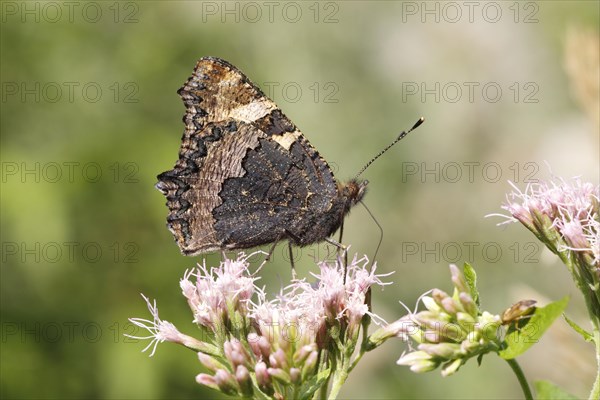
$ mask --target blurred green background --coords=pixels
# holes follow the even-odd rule
[[[191,351],[164,343],[152,359],[140,352],[146,344],[122,337],[133,332],[126,318],[149,316],[139,292],[157,299],[162,318],[173,322],[183,332],[194,335],[192,318],[177,283],[183,272],[201,259],[182,256],[165,226],[165,199],[154,187],[156,174],[173,167],[180,143],[184,107],[176,92],[192,71],[197,59],[207,55],[222,57],[237,66],[270,95],[335,169],[337,179],[348,179],[400,132],[424,115],[426,123],[368,169],[364,175],[370,182],[366,203],[384,229],[383,242],[377,259],[380,273],[394,271],[393,284],[373,294],[373,310],[390,322],[404,314],[400,300],[412,307],[420,294],[433,287],[451,290],[447,264],[469,261],[477,267],[484,309],[497,313],[521,298],[536,298],[542,303],[572,294],[569,315],[586,327],[585,309],[565,268],[519,225],[496,227],[502,219],[483,216],[499,212],[511,179],[520,189],[534,179],[577,176],[599,184],[598,69],[598,1],[492,2],[196,2],[192,1],[96,2],[1,2],[1,232],[2,236],[0,394],[4,398],[219,398],[193,381],[202,369]],[[507,365],[497,357],[487,356],[480,368],[473,359],[456,376],[441,378],[438,371],[420,376],[394,364],[406,347],[398,340],[365,356],[342,391],[341,398],[521,398],[520,388]],[[529,379],[550,379],[578,396],[587,396],[593,377],[594,351],[559,320],[542,341],[520,359]],[[346,221],[345,240],[356,253],[372,255],[378,245],[379,229],[360,205]],[[278,247],[261,280],[274,292],[290,278],[289,265],[283,256],[286,245]],[[324,248],[302,249],[297,268],[302,276],[315,269],[313,258],[324,256]],[[207,263],[214,266],[221,257],[209,254]]]

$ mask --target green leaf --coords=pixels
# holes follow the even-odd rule
[[[512,359],[523,353],[527,350],[534,344],[538,342],[541,337],[554,321],[555,319],[559,317],[566,307],[570,298],[567,296],[560,300],[549,304],[544,307],[538,308],[531,314],[531,318],[523,320],[524,324],[519,324],[516,328],[512,327],[508,329],[503,345],[505,346],[498,354],[505,359]]]
[[[578,400],[575,396],[571,395],[552,383],[548,381],[536,381],[535,386],[538,400]]]
[[[330,368],[320,372],[316,375],[312,377],[309,381],[303,384],[300,390],[299,397],[297,397],[301,400],[310,400],[316,391],[321,388],[321,386],[325,383],[328,378],[330,373]]]
[[[465,262],[463,267],[464,269],[464,274],[466,282],[470,290],[470,294],[473,300],[478,308],[480,306],[480,302],[479,293],[476,286],[477,277],[474,269],[469,263]]]
[[[481,366],[484,354],[482,352],[477,358],[478,367],[479,366]]]
[[[570,319],[563,312],[563,316],[567,323],[578,333],[582,336],[585,341],[589,342],[593,342],[594,339],[592,334],[588,332],[581,327],[576,323]]]

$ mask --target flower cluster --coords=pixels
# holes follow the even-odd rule
[[[447,376],[453,374],[470,358],[482,355],[491,351],[498,351],[501,345],[497,334],[502,322],[500,316],[481,311],[469,288],[461,271],[454,265],[450,265],[452,280],[455,287],[452,297],[440,289],[433,289],[430,296],[422,296],[421,300],[426,310],[408,314],[387,327],[388,332],[396,335],[405,340],[411,339],[417,343],[417,349],[402,355],[397,364],[410,366],[411,371],[419,373],[431,371],[442,365],[442,375]]]
[[[508,221],[519,221],[552,251],[567,267],[584,298],[592,326],[592,333],[587,332],[567,318],[568,323],[585,338],[595,343],[597,361],[600,366],[600,187],[574,179],[569,182],[558,178],[554,181],[530,184],[523,193],[513,185],[515,190],[507,196],[507,203],[502,207],[511,214]],[[590,399],[600,397],[600,371],[590,394]]]
[[[502,207],[511,213],[514,221],[519,221],[539,238],[551,250],[561,256],[566,252],[571,252],[581,257],[584,262],[596,269],[600,266],[600,200],[600,190],[598,186],[575,179],[571,183],[561,180],[557,182],[529,184],[524,193],[517,189],[507,196],[507,203]]]
[[[186,272],[180,284],[194,317],[194,321],[202,331],[202,340],[182,334],[171,324],[159,318],[156,304],[147,302],[154,320],[131,319],[132,323],[149,331],[151,335],[139,339],[153,339],[148,348],[163,341],[179,343],[198,352],[199,361],[209,372],[197,375],[196,382],[232,396],[271,398],[310,398],[318,389],[327,390],[330,383],[333,398],[365,349],[363,345],[359,355],[354,355],[362,330],[364,343],[369,320],[381,321],[369,308],[368,298],[372,285],[382,286],[381,275],[375,274],[375,266],[368,269],[367,258],[355,259],[345,269],[341,262],[319,264],[320,274],[313,274],[317,281],[311,284],[305,280],[296,280],[282,290],[275,299],[268,300],[265,291],[256,286],[256,278],[249,273],[247,257],[242,254],[235,260],[225,259],[218,268],[207,269],[205,265],[192,272]]]
[[[517,189],[508,195],[507,203],[502,207],[511,213],[510,221],[519,221],[532,232],[554,253],[559,256],[569,269],[575,282],[583,294],[595,325],[600,326],[600,187],[575,179],[570,182],[559,180],[555,182],[530,184],[523,193]]]

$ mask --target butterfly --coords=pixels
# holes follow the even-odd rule
[[[267,96],[238,69],[224,60],[213,57],[205,57],[198,60],[192,75],[178,92],[187,109],[183,119],[185,126],[178,158],[174,168],[158,175],[156,187],[166,196],[168,209],[167,225],[183,254],[193,255],[220,250],[237,250],[286,241],[297,246],[305,246],[326,240],[339,229],[351,208],[365,196],[368,181],[353,179],[343,182],[337,180],[328,164],[298,129]]]

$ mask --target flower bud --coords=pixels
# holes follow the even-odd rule
[[[473,327],[475,325],[476,321],[471,315],[465,312],[459,312],[455,315],[457,320],[461,325],[469,327]]]
[[[423,311],[414,315],[413,318],[421,325],[428,329],[435,330],[440,330],[443,325],[451,320],[450,316],[447,314],[435,314],[431,312],[427,311]]]
[[[481,336],[478,331],[472,331],[467,335],[466,339],[461,342],[460,347],[461,345],[461,350],[463,354],[467,354],[476,352],[481,347],[480,340]]]
[[[445,364],[442,368],[441,374],[445,377],[454,374],[459,368],[463,363],[463,359],[457,359],[452,361]]]
[[[288,372],[287,372],[280,368],[268,368],[267,370],[270,376],[285,385],[287,385],[291,384],[291,378]]]
[[[304,363],[313,350],[316,350],[316,346],[314,344],[312,345],[305,345],[303,346],[294,353],[293,357],[293,361],[294,365],[300,365]]]
[[[548,210],[547,209],[548,213],[544,211],[542,202],[537,199],[530,199],[528,206],[529,212],[532,218],[532,223],[535,231],[543,235],[544,230],[553,223],[548,214],[552,210]]]
[[[569,246],[575,249],[589,249],[590,245],[586,237],[583,232],[583,228],[580,221],[576,219],[565,223],[560,230],[565,239]]]
[[[436,369],[440,364],[439,362],[430,360],[425,360],[417,362],[409,367],[412,372],[419,373],[423,373],[431,371]]]
[[[238,394],[238,386],[236,381],[234,377],[230,373],[223,369],[220,369],[215,372],[214,378],[219,390],[226,394],[230,395],[234,395]]]
[[[289,368],[288,362],[287,361],[287,357],[285,353],[282,349],[279,348],[273,353],[269,356],[269,362],[272,367],[277,368],[282,368],[286,370]]]
[[[443,339],[441,335],[439,330],[425,330],[422,335],[415,335],[411,336],[417,343],[421,343],[424,341],[432,343],[438,343],[442,341]]]
[[[300,383],[301,373],[300,369],[294,367],[290,369],[290,379],[293,384],[297,384]]]
[[[480,333],[481,337],[488,341],[495,341],[497,338],[498,330],[502,322],[500,315],[493,315],[486,311],[484,311],[480,317],[477,325],[475,326]]]
[[[444,299],[449,297],[449,295],[440,289],[434,288],[431,292],[431,297],[435,300],[438,305],[442,306],[442,302]]]
[[[454,285],[459,292],[463,292],[468,293],[469,290],[464,277],[462,273],[459,268],[455,265],[454,264],[450,264],[449,269],[450,267],[451,275],[451,279]]]
[[[264,336],[260,336],[255,333],[250,333],[248,336],[248,342],[253,352],[258,359],[268,360],[271,352],[271,346],[269,340]]]
[[[437,313],[441,312],[442,310],[439,304],[437,304],[434,298],[427,296],[423,296],[421,300],[423,304],[429,311]]]
[[[477,317],[478,313],[478,308],[473,299],[469,293],[461,292],[459,295],[459,299],[465,311],[474,317]]]
[[[211,375],[203,373],[196,375],[196,382],[200,384],[208,387],[218,391],[219,389],[218,385],[216,383],[215,378]]]
[[[453,298],[449,297],[447,297],[442,300],[442,306],[445,312],[450,315],[455,315],[458,311],[462,309]]]
[[[190,349],[194,350],[198,352],[202,351],[207,352],[211,352],[211,346],[194,338],[184,334],[180,334],[177,342]]]
[[[435,357],[439,357],[445,359],[451,359],[460,354],[460,345],[455,343],[450,343],[428,344],[424,343],[419,345],[418,349],[425,352],[430,355]]]
[[[260,390],[269,395],[273,395],[274,391],[271,378],[268,372],[268,369],[265,363],[261,361],[256,364],[255,369],[255,373],[258,386]]]
[[[371,335],[369,337],[367,343],[367,350],[371,350],[377,347],[390,338],[395,336],[399,337],[406,342],[411,334],[419,333],[420,329],[414,321],[412,321],[409,315],[407,315],[377,330]]]
[[[261,350],[258,343],[260,339],[263,336],[260,336],[256,333],[253,332],[248,334],[247,339],[249,345],[252,351],[256,357],[260,359],[262,357]]]
[[[464,339],[466,333],[460,325],[456,323],[448,323],[441,326],[440,330],[440,334],[444,341],[451,341],[458,342]]]
[[[197,353],[199,360],[203,366],[210,370],[210,371],[215,372],[219,369],[226,369],[226,367],[221,363],[215,359],[215,358],[200,352]]]
[[[249,366],[251,364],[249,356],[246,351],[242,344],[238,341],[234,339],[230,341],[225,341],[223,346],[226,358],[230,361],[231,365],[235,368],[239,365],[245,365]]]
[[[508,206],[509,210],[513,216],[515,218],[529,229],[532,230],[534,229],[532,218],[531,214],[528,209],[517,203],[513,203]]]
[[[397,362],[398,365],[412,365],[418,362],[424,361],[428,361],[432,359],[431,355],[423,351],[415,351],[406,354],[401,357]]]
[[[299,334],[297,325],[295,322],[291,322],[282,327],[283,331],[281,336],[278,339],[278,348],[287,353],[291,349],[292,343],[296,339]]]
[[[247,397],[251,397],[253,394],[253,384],[248,369],[242,365],[238,365],[236,369],[235,377],[240,389],[242,396]]]
[[[301,375],[302,381],[307,381],[309,377],[313,374],[318,361],[318,352],[313,350],[307,358],[303,366],[302,365]]]

